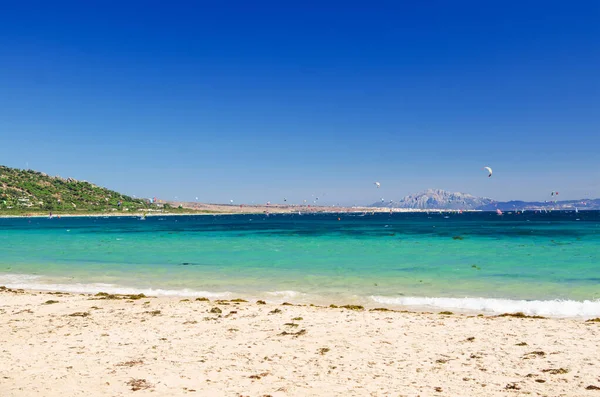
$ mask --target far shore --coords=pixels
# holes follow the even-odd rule
[[[457,213],[459,210],[439,209],[417,209],[374,207],[345,207],[321,206],[317,207],[272,205],[273,206],[240,205],[203,204],[195,207],[186,207],[176,210],[148,209],[141,209],[133,211],[74,212],[37,211],[17,213],[0,213],[0,218],[21,218],[25,217],[38,218],[48,218],[51,212],[53,217],[134,217],[200,215],[248,215],[281,214],[310,214],[319,213],[323,214],[390,213],[419,213],[430,212]],[[461,212],[483,212],[479,210],[464,210]]]

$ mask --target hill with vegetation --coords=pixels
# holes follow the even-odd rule
[[[144,200],[134,198],[93,184],[86,181],[81,181],[70,178],[64,178],[57,176],[52,176],[32,170],[24,170],[0,166],[0,213],[35,213],[52,211],[69,213],[80,212],[109,212],[120,211],[126,212],[149,208],[149,203]]]

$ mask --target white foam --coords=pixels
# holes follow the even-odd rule
[[[392,305],[429,307],[441,309],[450,309],[472,311],[500,313],[507,313],[522,312],[528,315],[536,315],[562,317],[595,317],[600,316],[600,300],[587,300],[583,301],[565,300],[520,300],[500,299],[478,298],[447,298],[425,297],[395,297],[371,296],[372,300],[378,303]]]
[[[0,285],[15,289],[26,289],[44,291],[58,291],[76,293],[85,293],[94,294],[99,292],[103,292],[115,294],[138,294],[142,293],[149,296],[174,296],[197,297],[220,298],[225,298],[230,296],[231,292],[219,292],[199,291],[186,288],[182,289],[141,288],[122,286],[104,283],[74,283],[70,284],[62,283],[46,283],[40,282],[40,276],[13,274],[0,275]]]
[[[304,295],[301,293],[296,291],[290,290],[286,290],[288,291],[277,291],[267,292],[267,294],[272,296],[286,298],[294,298],[299,296],[300,295]]]

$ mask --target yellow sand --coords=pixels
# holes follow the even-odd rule
[[[90,295],[60,295],[37,292],[13,292],[0,290],[0,396],[145,396],[240,396],[538,396],[600,396],[600,390],[586,389],[591,386],[600,387],[600,324],[576,319],[546,319],[485,317],[431,313],[359,311],[305,306],[259,305],[254,302],[221,304],[170,298],[144,298],[137,300],[100,300]],[[210,313],[212,308],[219,308],[223,313]],[[49,299],[59,303],[44,304]]]

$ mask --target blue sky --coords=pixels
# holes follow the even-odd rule
[[[504,199],[546,200],[554,189],[564,198],[600,197],[600,1],[533,1],[497,2],[465,1],[286,2],[276,1],[123,2],[109,1],[39,2],[25,1],[0,4],[0,164],[92,181],[100,185],[139,196],[219,202],[298,202],[318,196],[321,203],[359,204],[398,198],[430,187]],[[494,177],[487,178],[482,166],[494,167]]]

